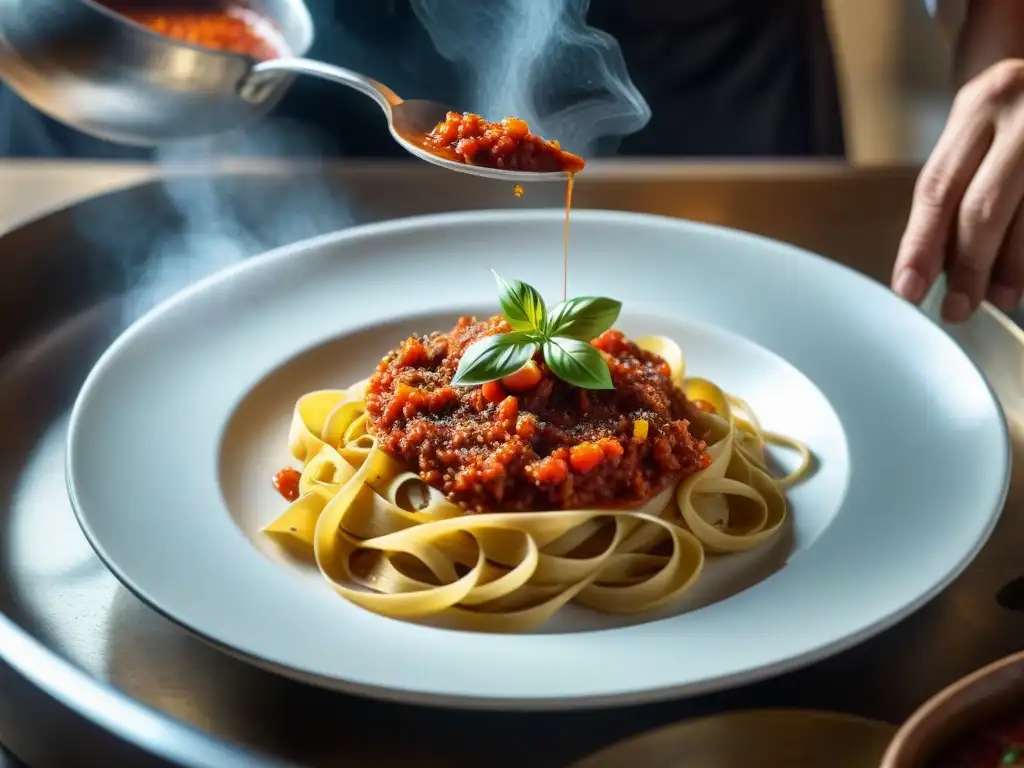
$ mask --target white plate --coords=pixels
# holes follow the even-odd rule
[[[541,633],[501,636],[443,630],[383,618],[346,603],[320,577],[286,561],[257,531],[286,505],[271,488],[270,475],[288,461],[286,434],[294,400],[305,391],[348,384],[366,375],[385,351],[411,332],[447,328],[459,313],[498,311],[489,267],[532,284],[553,299],[561,292],[560,211],[434,215],[365,227],[291,246],[229,269],[176,296],[129,329],[103,356],[83,387],[71,419],[67,464],[70,495],[85,533],[116,576],[150,605],[198,635],[257,664],[321,685],[407,701],[512,708],[600,705],[696,693],[744,683],[824,658],[893,624],[947,585],[975,555],[994,525],[1008,486],[1009,444],[1001,411],[981,374],[943,331],[877,283],[802,250],[734,231],[657,217],[596,211],[574,212],[569,293],[611,295],[625,303],[620,325],[628,334],[666,333],[682,344],[692,374],[708,377],[748,400],[768,427],[809,443],[821,465],[815,476],[789,493],[792,524],[764,550],[715,560],[686,603],[665,616],[616,620],[581,609],[568,610]]]

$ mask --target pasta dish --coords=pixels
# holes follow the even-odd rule
[[[538,293],[527,284],[497,278],[503,314],[486,320],[460,319],[452,331],[408,338],[384,358],[370,377],[346,389],[309,392],[296,403],[287,447],[302,469],[283,470],[274,481],[291,505],[263,530],[282,547],[314,563],[343,598],[381,615],[408,620],[436,620],[454,628],[492,632],[521,632],[542,624],[570,602],[608,613],[638,614],[670,603],[696,583],[709,553],[726,555],[759,546],[779,533],[788,513],[784,490],[806,473],[812,456],[798,441],[763,430],[750,406],[707,379],[687,376],[684,353],[672,339],[656,336],[631,341],[613,327],[622,305],[600,296],[573,298],[548,311]],[[800,466],[790,475],[773,478],[765,452],[770,443],[798,451]]]

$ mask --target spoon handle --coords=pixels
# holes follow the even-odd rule
[[[344,68],[305,58],[282,58],[262,62],[254,66],[240,88],[241,96],[250,101],[262,101],[269,92],[276,81],[286,75],[308,75],[350,87],[374,99],[386,113],[390,113],[392,107],[401,104],[403,100],[388,87],[368,77]]]

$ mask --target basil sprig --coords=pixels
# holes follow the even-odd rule
[[[621,302],[601,297],[577,297],[561,303],[548,313],[544,300],[535,288],[518,280],[507,281],[492,270],[497,284],[502,313],[514,332],[489,336],[473,344],[464,352],[452,383],[456,386],[476,386],[505,377],[521,369],[540,350],[547,365],[556,376],[569,384],[586,389],[614,389],[609,369],[600,352],[588,343],[615,324],[621,310]]]

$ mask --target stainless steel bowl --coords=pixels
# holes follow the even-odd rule
[[[158,35],[90,0],[0,0],[0,78],[37,109],[88,134],[124,144],[149,146],[224,132],[263,115],[275,105],[295,76],[283,73],[269,80],[264,77],[256,94],[240,95],[255,62],[248,57],[193,46]],[[303,0],[259,0],[247,5],[275,25],[294,56],[303,56],[313,44],[313,22]]]

